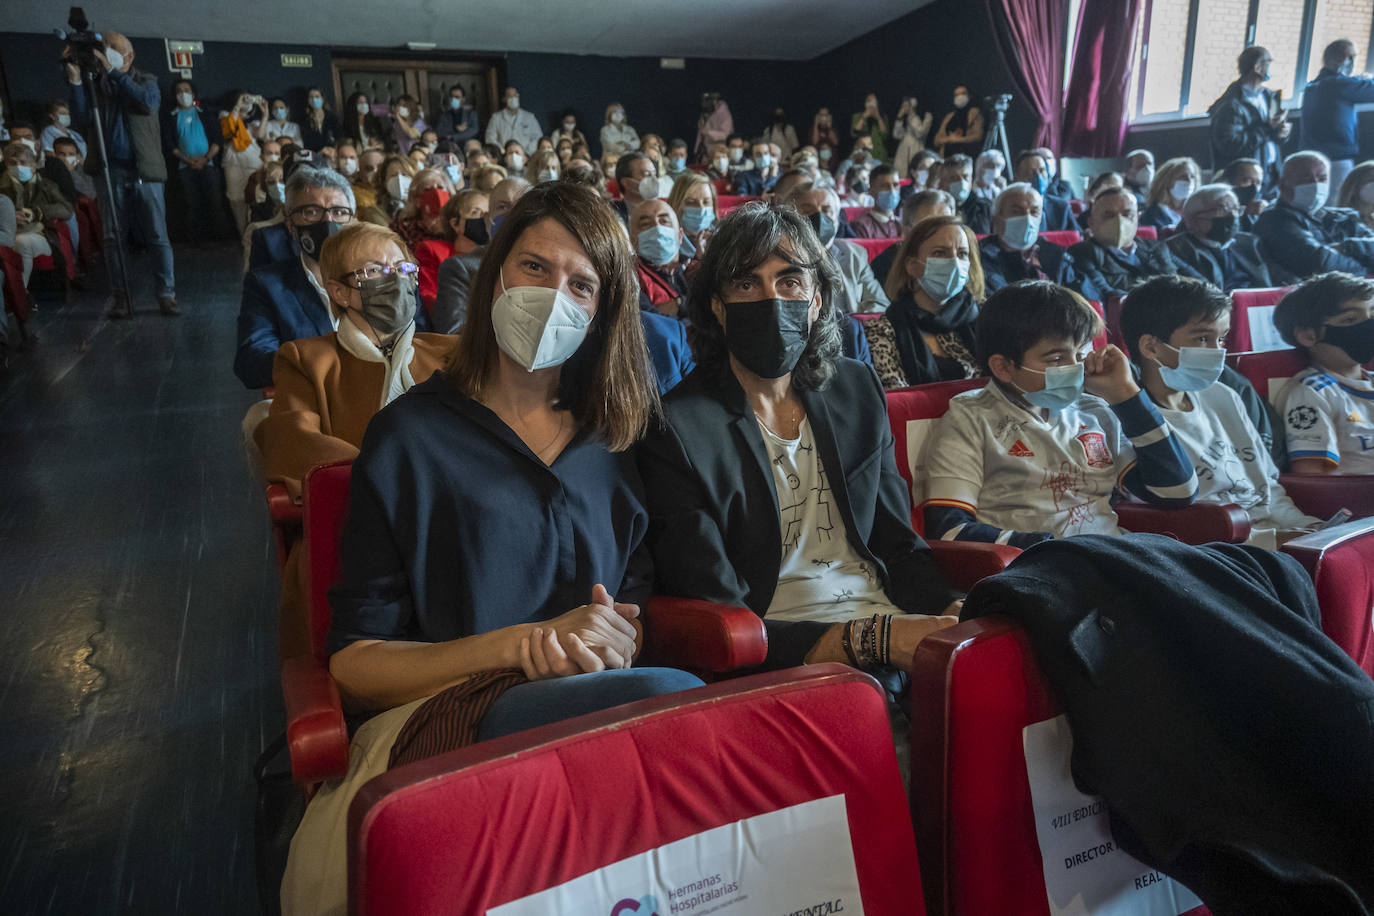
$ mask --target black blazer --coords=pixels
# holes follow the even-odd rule
[[[733,374],[698,368],[664,399],[665,422],[655,427],[637,449],[650,517],[648,541],[655,562],[655,594],[688,597],[747,607],[763,617],[772,601],[780,570],[782,551],[778,501],[764,441],[753,412]],[[884,394],[872,368],[841,357],[832,380],[825,390],[800,393],[851,545],[861,557],[875,565],[891,602],[907,612],[937,614],[957,597],[937,569],[927,545],[910,527],[910,505],[906,485],[897,471]],[[769,640],[767,667],[798,665],[830,624],[764,620]]]
[[[1163,242],[1137,238],[1135,242],[1136,263],[1132,264],[1121,252],[1090,239],[1071,245],[1068,251],[1082,277],[1104,296],[1125,294],[1136,285],[1153,276],[1172,274],[1200,278],[1199,274],[1189,266],[1176,262]]]
[[[1031,278],[1021,252],[1004,250],[996,235],[990,235],[979,242],[981,264],[984,272],[986,290],[989,295],[1008,285]],[[1042,270],[1051,281],[1079,292],[1087,299],[1101,301],[1104,296],[1092,282],[1075,269],[1074,261],[1067,248],[1041,238],[1037,243],[1036,253]]]
[[[1259,252],[1257,236],[1247,233],[1238,233],[1232,245],[1223,252],[1205,245],[1190,232],[1184,230],[1172,235],[1165,243],[1176,261],[1191,268],[1208,282],[1228,293],[1234,289],[1265,288],[1273,285],[1269,270]]]
[[[1042,197],[1042,214],[1041,231],[1077,230],[1079,228],[1074,220],[1071,204],[1067,198],[1054,196],[1047,191]]]

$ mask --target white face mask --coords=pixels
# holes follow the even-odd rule
[[[1181,179],[1175,181],[1171,187],[1170,193],[1173,198],[1180,201],[1186,201],[1191,192],[1192,187],[1190,179]]]
[[[660,195],[659,182],[657,176],[646,176],[638,183],[638,190],[642,198],[646,200],[657,199]]]
[[[351,176],[357,173],[359,166],[357,158],[344,158],[339,160],[340,171],[346,176]]]
[[[518,170],[522,168],[525,161],[523,155],[516,153],[512,153],[506,158],[510,168]]]
[[[76,169],[80,163],[80,158],[77,156],[69,156],[64,157],[64,161],[69,169],[70,170]]]
[[[553,169],[542,169],[538,174],[538,182],[557,181],[559,177],[558,172]]]
[[[367,114],[370,110],[370,105],[365,102],[358,102],[355,107],[359,114]]]
[[[723,173],[729,168],[729,160],[726,158],[717,158],[715,161],[715,166],[717,171]]]
[[[954,104],[956,108],[963,108],[967,106],[969,102],[969,97],[965,95],[956,95],[954,98]]]
[[[125,62],[122,54],[113,48],[107,48],[104,53],[107,60],[113,70],[121,70]]]
[[[1327,200],[1329,192],[1329,184],[1325,182],[1311,182],[1295,186],[1292,197],[1292,203],[1294,207],[1312,213],[1322,208]]]
[[[520,106],[520,103],[518,95],[507,98],[506,103],[507,108],[513,111],[518,110]]]
[[[57,116],[57,124],[63,128],[66,128],[70,126],[71,120],[70,115],[64,113]]]
[[[389,178],[386,183],[386,187],[389,194],[393,200],[403,200],[407,197],[410,187],[412,179],[408,176],[403,174],[396,174]]]
[[[563,131],[567,134],[571,134],[575,131],[576,127],[576,122],[565,122],[563,125]]]
[[[404,118],[409,118],[409,109],[405,107],[399,107],[397,111],[399,117]]]
[[[177,95],[179,105],[184,108],[190,108],[194,99],[191,94],[183,92]]]
[[[613,124],[620,125],[625,122],[625,113],[617,111],[612,114],[611,119]]]
[[[729,149],[729,158],[731,162],[741,162],[744,156],[744,151],[742,147],[734,147]]]
[[[528,372],[560,365],[567,361],[584,342],[591,319],[587,313],[562,291],[544,287],[504,287],[504,277],[497,273],[502,291],[493,304],[491,316],[496,341],[503,352]]]

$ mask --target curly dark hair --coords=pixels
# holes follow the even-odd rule
[[[713,299],[722,298],[726,284],[751,272],[775,255],[811,273],[822,303],[817,319],[811,326],[808,343],[791,376],[791,386],[798,391],[824,389],[833,375],[836,360],[841,356],[840,314],[834,308],[834,292],[840,281],[838,271],[809,221],[789,205],[766,205],[755,201],[734,210],[719,223],[688,291],[687,311],[694,331],[694,353],[698,370],[722,376],[730,371],[725,333],[712,308]]]

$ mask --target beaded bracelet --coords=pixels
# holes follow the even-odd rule
[[[841,636],[842,646],[851,666],[857,668],[861,668],[859,660],[856,656],[852,643],[852,632],[854,621],[851,620],[843,627]]]

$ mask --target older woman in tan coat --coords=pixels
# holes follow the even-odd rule
[[[311,466],[355,457],[371,416],[414,384],[427,379],[443,365],[456,340],[452,335],[415,333],[417,271],[412,256],[396,233],[372,223],[352,223],[324,241],[319,260],[330,303],[339,324],[336,333],[286,342],[277,352],[273,372],[275,395],[268,417],[256,429],[255,438],[263,454],[268,482],[283,484],[293,498],[300,500],[302,479]],[[298,543],[284,567],[279,641],[282,658],[308,651]]]

